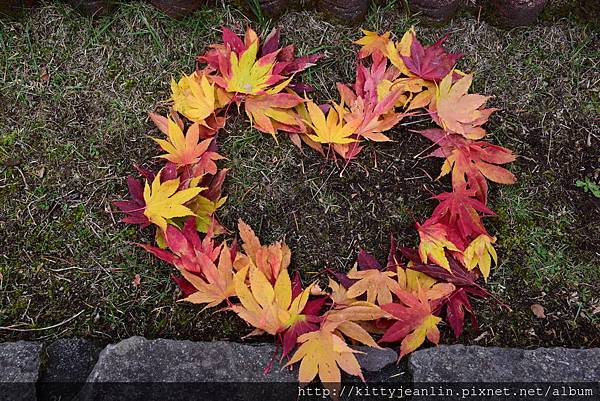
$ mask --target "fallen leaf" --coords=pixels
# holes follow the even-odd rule
[[[361,121],[357,120],[344,124],[343,120],[340,116],[339,111],[332,107],[329,110],[326,118],[322,110],[313,102],[309,100],[307,107],[310,119],[305,122],[313,129],[314,133],[307,136],[316,142],[326,144],[347,144],[357,141],[352,136],[361,123]]]
[[[530,308],[533,313],[537,318],[544,319],[546,318],[545,311],[544,307],[542,305],[538,304],[532,304]]]
[[[171,218],[189,216],[194,215],[194,212],[184,205],[196,196],[206,188],[195,187],[182,190],[178,190],[180,182],[178,178],[161,183],[159,175],[157,175],[153,181],[151,186],[146,182],[144,188],[143,197],[146,203],[144,214],[149,221],[160,227],[163,231],[167,229],[167,220]]]
[[[45,83],[49,81],[50,77],[46,66],[42,66],[41,68],[40,77],[41,81]]]
[[[138,288],[141,284],[141,276],[139,274],[135,274],[134,279],[132,281],[132,285],[136,288]]]
[[[45,168],[42,166],[34,171],[34,174],[38,177],[42,179],[45,173]]]

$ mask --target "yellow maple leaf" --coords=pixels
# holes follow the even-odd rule
[[[230,308],[248,323],[258,329],[273,335],[285,330],[298,319],[308,300],[312,286],[307,287],[296,298],[292,299],[291,281],[287,270],[280,272],[274,285],[272,285],[263,273],[251,263],[235,274],[234,278],[235,292],[242,305],[234,305]],[[249,287],[245,284],[249,272]]]
[[[214,85],[212,85],[204,74],[200,76],[196,73],[185,75],[177,82],[172,79],[171,86],[172,93],[171,98],[174,102],[173,109],[192,121],[201,123],[215,111],[215,92]]]
[[[316,331],[306,333],[298,337],[298,341],[301,345],[290,360],[285,366],[290,366],[300,361],[299,376],[299,382],[302,384],[310,383],[318,374],[319,378],[323,384],[332,390],[339,390],[341,379],[341,375],[340,368],[347,373],[359,377],[364,380],[360,366],[354,354],[360,352],[352,349],[337,335],[333,333],[332,327],[326,327]]]
[[[225,243],[221,251],[217,267],[205,253],[196,253],[197,260],[201,267],[204,279],[183,269],[180,269],[181,275],[195,287],[197,291],[182,300],[188,302],[196,304],[207,304],[204,309],[215,306],[235,295],[235,287],[233,279],[234,276],[230,250]]]
[[[394,66],[403,74],[410,77],[414,75],[408,69],[404,63],[402,56],[409,57],[411,54],[411,47],[415,33],[414,26],[410,30],[406,31],[399,42],[388,41],[385,51],[385,55]]]
[[[226,202],[227,198],[226,196],[217,199],[213,201],[199,194],[189,205],[190,209],[196,214],[196,227],[198,231],[205,233],[207,232],[213,223],[215,212]]]
[[[435,263],[449,271],[450,271],[449,262],[445,255],[445,250],[459,251],[453,243],[448,240],[446,230],[442,224],[437,223],[435,224],[429,224],[419,225],[418,228],[419,235],[421,240],[419,246],[419,252],[422,262],[426,264],[430,258]]]
[[[334,107],[330,108],[326,119],[322,110],[312,101],[307,101],[307,108],[310,119],[305,121],[313,130],[315,134],[309,134],[308,137],[318,143],[337,144],[348,144],[358,141],[351,137],[362,122],[359,120],[355,120],[346,124],[340,116],[341,112]]]
[[[191,216],[195,215],[194,212],[184,205],[195,197],[206,188],[196,187],[178,191],[180,182],[178,178],[160,183],[160,172],[154,179],[151,187],[146,181],[143,195],[146,205],[144,214],[150,221],[158,226],[165,231],[167,227],[167,220],[177,217]]]
[[[371,347],[380,348],[367,331],[354,321],[370,321],[384,316],[385,314],[378,306],[371,303],[359,301],[349,306],[339,309],[331,310],[326,314],[319,330],[307,333],[298,337],[299,348],[290,360],[285,366],[290,366],[300,361],[299,376],[299,383],[304,384],[309,383],[318,375],[322,383],[329,389],[339,391],[341,376],[340,369],[351,375],[357,376],[364,380],[360,366],[354,354],[361,353],[349,347],[344,340],[344,336]]]
[[[225,77],[227,85],[225,89],[229,92],[247,94],[259,94],[264,92],[267,88],[275,83],[278,78],[271,73],[276,61],[276,51],[257,60],[258,44],[258,39],[255,39],[239,57],[234,51],[230,51],[230,68],[229,75]]]
[[[355,299],[347,296],[347,289],[343,286],[330,278],[329,279],[328,287],[332,290],[331,291],[330,297],[334,303],[334,305],[349,305],[357,301]]]
[[[416,294],[421,290],[427,300],[436,300],[444,297],[455,291],[455,286],[450,283],[439,282],[435,279],[421,272],[410,269],[405,269],[398,265],[397,270],[397,277],[399,286],[404,290]]]
[[[486,281],[490,274],[492,258],[495,264],[497,264],[497,254],[492,244],[496,242],[496,237],[491,237],[485,234],[481,234],[471,242],[464,252],[464,257],[465,267],[469,270],[471,270],[478,266],[481,273]]]

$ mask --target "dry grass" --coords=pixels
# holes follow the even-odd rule
[[[150,241],[149,235],[120,224],[109,201],[125,196],[124,180],[133,163],[146,163],[155,152],[146,135],[154,132],[145,115],[167,96],[169,79],[193,67],[193,57],[218,38],[221,23],[239,29],[249,22],[237,11],[224,7],[203,10],[182,21],[171,21],[145,5],[123,6],[116,15],[93,22],[59,6],[46,6],[21,22],[0,22],[0,249],[0,327],[0,338],[38,338],[82,335],[107,340],[133,335],[195,339],[238,338],[245,330],[233,315],[201,313],[198,308],[175,303],[178,295],[169,279],[170,269],[126,241]],[[443,28],[418,28],[428,42],[449,32],[449,48],[466,53],[460,67],[476,73],[476,90],[494,95],[493,105],[502,109],[489,126],[495,142],[516,150],[522,157],[511,168],[521,179],[516,187],[494,188],[490,197],[499,216],[490,223],[499,238],[502,263],[488,283],[514,309],[511,315],[490,304],[480,306],[482,333],[469,333],[462,341],[501,345],[596,345],[593,334],[599,330],[600,234],[600,204],[574,184],[585,177],[598,181],[600,172],[600,132],[598,128],[600,64],[599,36],[588,27],[568,19],[505,32],[464,15]],[[220,141],[232,172],[225,189],[230,199],[221,216],[230,229],[241,216],[254,226],[265,241],[285,238],[294,251],[293,262],[307,280],[324,267],[349,269],[359,245],[383,258],[391,231],[407,246],[417,241],[411,224],[431,212],[430,192],[446,188],[447,182],[433,182],[440,165],[438,161],[414,158],[428,143],[401,127],[392,133],[396,143],[370,148],[340,176],[340,169],[307,150],[303,155],[285,139],[276,147],[271,139],[249,128],[243,116],[234,117]],[[355,48],[350,44],[360,31],[323,20],[315,12],[293,12],[279,20],[285,42],[298,43],[301,53],[324,51],[326,59],[303,78],[317,87],[320,100],[336,99],[335,82],[353,80]],[[400,34],[413,22],[390,4],[372,11],[363,27]],[[536,320],[528,308],[534,302],[546,306],[547,320]],[[132,284],[135,274],[142,276],[139,288]],[[53,329],[40,330],[75,317]]]

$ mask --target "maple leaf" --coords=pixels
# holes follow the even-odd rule
[[[488,291],[484,289],[475,282],[477,276],[473,273],[468,271],[455,259],[449,255],[448,258],[450,267],[450,271],[436,265],[425,265],[419,264],[420,260],[418,254],[412,256],[412,252],[406,249],[402,249],[403,254],[416,263],[407,265],[409,269],[418,271],[436,279],[453,284],[456,288],[454,292],[444,298],[441,306],[446,306],[446,317],[457,339],[461,334],[463,329],[465,312],[470,314],[473,327],[477,327],[477,320],[469,300],[469,296],[475,296],[481,298],[486,298],[490,295]]]
[[[401,55],[404,64],[411,73],[423,79],[436,82],[443,79],[452,71],[457,59],[461,58],[462,54],[450,54],[446,52],[442,46],[449,36],[445,36],[434,44],[425,48],[421,44],[414,33],[412,33],[413,36],[411,46],[410,55]]]
[[[236,294],[233,279],[234,275],[232,261],[232,256],[229,248],[225,244],[222,248],[219,259],[218,268],[209,257],[202,253],[197,255],[197,259],[201,266],[202,273],[201,277],[189,272],[184,269],[180,270],[184,278],[195,287],[196,291],[182,300],[184,301],[196,304],[207,304],[204,309],[216,306]]]
[[[446,192],[433,197],[441,202],[434,210],[432,214],[432,219],[437,222],[442,222],[446,225],[455,225],[461,234],[465,238],[472,236],[487,233],[481,221],[480,213],[487,216],[494,215],[494,212],[485,206],[481,201],[476,198],[477,189],[467,189],[466,183],[459,183],[459,185],[455,186],[452,192]]]
[[[247,322],[256,328],[272,335],[282,332],[293,324],[298,318],[307,303],[310,293],[311,285],[292,300],[292,292],[291,281],[287,270],[280,272],[273,286],[266,277],[255,265],[248,265],[234,275],[235,292],[242,305],[234,305],[230,308]],[[249,272],[250,289],[246,284],[246,278]]]
[[[465,138],[474,140],[481,139],[485,134],[485,130],[480,126],[487,122],[489,117],[496,109],[491,108],[487,109],[479,109],[485,104],[489,97],[476,94],[467,94],[468,90],[472,83],[473,75],[465,75],[453,84],[453,74],[451,71],[440,83],[435,96],[430,106],[430,113],[435,122],[446,130],[464,136]]]
[[[437,325],[442,319],[432,314],[431,306],[423,291],[419,291],[416,295],[400,289],[396,294],[401,303],[392,303],[380,306],[382,309],[393,316],[397,320],[384,334],[379,342],[397,342],[401,340],[400,354],[400,358],[414,351],[427,339],[437,345],[439,341],[440,335]]]
[[[322,110],[315,104],[309,100],[307,107],[310,119],[304,121],[313,129],[314,133],[307,136],[316,142],[325,144],[347,144],[358,141],[354,138],[351,138],[362,121],[357,120],[344,124],[339,111],[335,108],[330,108],[326,118]]]
[[[469,313],[471,317],[471,324],[474,329],[478,328],[477,320],[469,299],[468,291],[464,288],[456,288],[458,289],[447,297],[446,304],[446,319],[451,327],[456,338],[459,338],[462,333],[464,326],[465,312]]]
[[[341,375],[340,369],[347,373],[364,379],[358,362],[353,354],[361,353],[349,347],[344,341],[344,336],[371,347],[380,348],[366,330],[353,321],[360,320],[371,320],[380,318],[384,315],[383,311],[376,305],[366,302],[357,302],[341,309],[332,310],[324,316],[320,329],[299,336],[298,341],[301,345],[290,360],[285,366],[290,366],[300,361],[299,380],[303,385],[312,381],[318,375],[322,383],[329,388],[339,390]]]
[[[304,128],[303,122],[293,109],[304,100],[295,94],[291,93],[284,93],[268,94],[247,97],[245,103],[245,110],[254,128],[262,132],[270,133],[277,142],[276,133],[279,130],[290,132],[303,132]]]
[[[314,65],[322,56],[318,54],[295,58],[295,49],[293,44],[279,49],[279,30],[275,29],[268,35],[262,47],[256,33],[251,28],[247,29],[243,40],[227,28],[223,28],[223,43],[211,46],[211,50],[197,58],[197,62],[208,64],[208,71],[218,71],[218,75],[212,75],[211,79],[216,83],[218,87],[230,93],[241,94],[261,94],[273,85],[277,84],[288,76]],[[232,97],[217,90],[217,95],[224,95],[222,102],[227,103]],[[289,84],[289,80],[278,88],[277,93]]]
[[[419,108],[424,108],[429,105],[435,93],[435,86],[420,78],[401,78],[394,80],[382,79],[377,85],[377,96],[380,101],[391,92],[397,91],[399,94],[395,104],[396,107],[405,107],[407,112]],[[406,113],[402,116],[408,116],[412,113]]]
[[[430,219],[422,225],[417,224],[417,228],[420,237],[419,252],[422,262],[426,264],[429,259],[448,270],[450,269],[448,260],[445,255],[445,249],[453,251],[460,251],[454,244],[447,239],[447,228],[443,225],[439,223],[432,223]]]
[[[375,320],[384,317],[386,314],[378,305],[364,301],[356,301],[346,305],[337,305],[337,307],[329,311],[325,316],[326,320],[332,322],[357,321],[364,321]]]
[[[390,32],[386,32],[382,35],[380,35],[376,32],[365,30],[361,30],[364,36],[352,43],[362,46],[358,53],[358,59],[362,59],[374,55],[383,55],[387,46],[390,41]]]
[[[330,297],[334,304],[335,305],[349,305],[357,301],[356,299],[347,296],[347,287],[335,281],[330,278],[329,281],[328,286],[331,290]]]
[[[149,245],[141,244],[144,249],[165,261],[176,266],[180,271],[185,270],[193,273],[200,274],[203,272],[202,267],[207,260],[213,263],[216,261],[221,251],[222,246],[216,246],[213,237],[213,232],[209,231],[202,240],[196,229],[195,219],[193,217],[186,220],[182,230],[169,224],[164,234],[164,239],[169,251],[164,249],[157,248]]]
[[[288,132],[289,137],[292,142],[302,151],[302,143],[304,143],[313,149],[325,156],[325,153],[321,144],[309,138],[306,134],[306,127],[304,121],[306,120],[310,120],[310,116],[305,102],[301,102],[294,109],[300,119],[302,123],[303,129],[303,133],[298,133]]]
[[[381,99],[385,94],[380,95],[378,90],[381,83],[387,81],[394,82],[399,77],[400,73],[396,68],[392,66],[388,67],[386,58],[379,58],[373,61],[369,69],[361,63],[357,63],[355,82],[353,88],[355,94],[340,92],[343,100],[348,104],[352,104],[354,99],[346,99],[347,94],[352,98],[355,96],[362,98],[368,101],[374,102]],[[342,89],[338,84],[338,89]]]
[[[436,300],[445,297],[455,289],[453,284],[446,282],[440,282],[435,278],[428,275],[423,272],[404,267],[400,261],[401,253],[407,252],[407,248],[397,248],[395,240],[393,235],[390,240],[390,248],[387,263],[387,268],[396,272],[399,287],[404,290],[413,293],[418,293],[420,289],[428,300]],[[409,267],[413,265],[421,262],[420,255],[416,252],[411,256],[415,259],[409,261]],[[447,272],[446,270],[440,267],[442,271]]]
[[[193,122],[204,123],[205,120],[215,112],[215,89],[204,74],[200,75],[196,72],[189,75],[185,75],[177,82],[172,79],[171,86],[172,93],[171,98],[174,103],[172,108]]]
[[[470,141],[459,135],[452,134],[439,129],[430,129],[419,132],[440,147],[430,154],[432,156],[446,158],[441,171],[439,178],[451,172],[453,187],[459,187],[466,183],[470,189],[476,189],[478,198],[485,204],[487,203],[487,192],[488,188],[486,178],[501,184],[511,184],[516,182],[516,177],[507,170],[496,165],[508,163],[516,160],[516,156],[508,149],[482,141]]]
[[[252,229],[245,223],[241,220],[238,221],[238,230],[243,242],[242,246],[246,254],[241,256],[236,262],[236,267],[238,271],[244,267],[251,264],[257,267],[267,278],[270,282],[274,282],[282,271],[287,271],[291,258],[291,252],[288,246],[284,243],[279,242],[269,245],[262,245]]]
[[[321,308],[327,300],[325,296],[320,298],[309,300],[301,313],[295,317],[290,325],[283,334],[282,345],[282,358],[285,358],[295,347],[297,345],[298,337],[306,333],[318,330],[321,319],[318,315]]]
[[[458,186],[467,183],[469,187],[477,190],[477,196],[481,199],[484,204],[487,203],[487,193],[488,189],[486,178],[498,183],[505,184],[512,184],[516,181],[516,177],[510,172],[503,168],[487,162],[486,159],[491,160],[499,160],[502,162],[508,162],[515,159],[511,152],[504,148],[486,143],[474,144],[456,148],[452,152],[446,159],[441,170],[440,177],[445,175],[452,171],[452,178],[453,186]]]
[[[290,360],[285,366],[289,366],[294,364],[300,362],[299,375],[299,382],[303,385],[311,382],[318,374],[319,378],[324,385],[333,390],[339,390],[341,379],[341,375],[340,368],[347,373],[351,375],[357,376],[364,380],[359,363],[354,355],[361,352],[354,350],[347,345],[344,340],[334,333],[335,326],[329,325],[323,327],[319,330],[303,334],[298,339],[301,345]]]
[[[284,332],[281,339],[282,347],[282,358],[285,358],[295,347],[297,343],[297,338],[301,335],[305,333],[318,330],[321,320],[320,313],[323,306],[328,299],[328,296],[321,296],[315,299],[309,299],[306,303],[300,314],[294,316],[290,325]],[[299,273],[296,271],[292,280],[292,298],[298,297],[303,291]]]
[[[203,154],[207,151],[212,141],[212,137],[199,142],[199,133],[198,129],[189,129],[184,137],[183,130],[172,120],[168,118],[168,140],[152,138],[167,154],[159,156],[179,166],[189,165],[198,163]]]
[[[391,140],[381,133],[390,129],[400,122],[407,115],[394,112],[394,108],[402,93],[398,90],[389,91],[380,99],[375,92],[366,99],[356,95],[348,88],[341,84],[338,84],[338,89],[342,95],[342,102],[349,102],[350,112],[345,112],[343,105],[338,109],[342,112],[342,118],[349,123],[359,121],[354,133],[358,138],[362,137],[366,139],[378,142],[385,142]]]
[[[205,233],[211,228],[217,232],[215,233],[222,233],[224,229],[220,225],[216,220],[214,216],[217,210],[225,204],[227,197],[222,197],[213,201],[204,196],[199,195],[190,202],[188,206],[193,211],[196,216],[196,227],[198,231]]]
[[[127,179],[127,185],[131,200],[119,201],[115,201],[112,203],[124,213],[128,215],[120,220],[122,222],[139,225],[143,228],[151,224],[150,220],[148,218],[144,213],[146,203],[143,194],[143,186],[141,182],[130,175]]]
[[[223,75],[226,82],[224,87],[227,91],[232,93],[253,94],[258,94],[262,93],[269,87],[275,84],[284,77],[277,75],[273,75],[272,72],[276,58],[276,53],[271,53],[262,57],[257,60],[258,46],[258,38],[245,49],[239,56],[234,52],[229,52],[229,70]]]
[[[347,290],[355,284],[362,278],[366,278],[367,274],[358,274],[359,277],[354,278],[358,272],[373,269],[382,271],[384,270],[380,263],[374,257],[361,248],[358,254],[356,263],[347,274],[329,269],[324,270],[333,275],[339,284],[330,280],[330,284],[329,286],[332,290],[331,298],[337,303],[344,304],[349,304],[348,300],[354,302],[357,295],[350,297],[347,296]],[[373,280],[378,281],[377,275],[371,274],[369,281]],[[386,281],[384,277],[380,277],[381,280]],[[358,287],[353,290],[358,291]],[[361,294],[365,292],[364,290]]]
[[[411,50],[413,38],[415,37],[415,31],[413,27],[410,30],[406,31],[399,42],[388,41],[385,51],[385,55],[394,66],[403,74],[410,77],[412,74],[403,61],[403,57],[407,57],[411,55]]]
[[[205,189],[187,205],[196,214],[196,227],[198,231],[206,233],[209,229],[213,230],[216,235],[226,231],[218,222],[215,216],[216,211],[226,202],[227,197],[221,197],[221,191],[223,182],[228,170],[224,169],[218,170],[214,161],[223,158],[214,149],[215,142],[213,141],[206,152],[202,156],[199,162],[194,165],[188,166],[182,169],[179,176],[182,183],[180,188],[201,186]]]
[[[276,94],[289,84],[290,80],[281,83],[275,91],[272,86],[278,84],[288,76],[312,66],[322,55],[314,55],[298,58],[294,58],[294,46],[288,46],[279,50],[279,31],[275,30],[270,33],[261,49],[258,37],[252,29],[248,28],[243,41],[230,30],[223,28],[223,45],[212,45],[212,50],[197,58],[199,62],[208,64],[210,70],[217,70],[220,74],[211,76],[212,80],[221,88],[229,93],[247,95],[256,95],[264,93],[269,89]]]
[[[391,278],[396,276],[396,272],[388,271],[383,272],[377,269],[366,269],[368,270],[356,271],[347,274],[350,279],[360,280],[347,289],[346,297],[355,298],[367,292],[367,301],[372,303],[376,301],[380,305],[392,302],[392,292],[396,291],[400,288],[397,281]]]
[[[194,212],[184,205],[198,195],[204,188],[198,187],[179,190],[180,179],[178,178],[161,183],[160,177],[158,175],[154,178],[151,188],[146,180],[143,196],[145,201],[145,207],[144,214],[150,222],[154,223],[164,231],[167,229],[167,220],[177,217],[181,217],[194,215]]]
[[[424,298],[430,301],[434,301],[445,297],[452,293],[455,289],[455,287],[452,283],[441,282],[419,271],[399,267],[397,271],[398,283],[400,288],[411,293],[415,294],[422,290]]]
[[[373,269],[384,270],[380,263],[378,262],[376,258],[369,253],[362,249],[360,249],[357,258],[357,265],[359,270]]]
[[[464,252],[465,267],[470,270],[478,266],[481,273],[486,281],[490,273],[492,258],[495,264],[497,264],[497,254],[492,244],[496,242],[496,237],[491,237],[485,234],[481,234],[471,242]]]

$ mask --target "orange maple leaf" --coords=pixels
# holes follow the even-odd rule
[[[347,276],[351,279],[359,280],[350,287],[346,293],[346,297],[351,298],[355,298],[367,292],[367,301],[372,303],[376,301],[380,305],[392,302],[392,293],[396,291],[400,288],[397,281],[391,278],[396,276],[396,273],[392,271],[381,271],[378,269],[368,269],[364,270],[348,272]]]
[[[454,71],[452,71],[441,81],[437,90],[436,95],[430,106],[430,112],[434,120],[445,130],[462,135],[466,138],[474,140],[481,139],[485,134],[485,130],[481,127],[489,118],[489,117],[496,109],[491,108],[485,109],[480,109],[490,97],[474,94],[467,94],[468,90],[472,83],[473,75],[469,74],[461,78],[453,84],[453,79]]]
[[[303,132],[305,126],[299,116],[295,113],[294,108],[305,100],[295,94],[291,93],[278,93],[268,94],[247,97],[245,103],[245,111],[254,127],[260,131],[271,134],[277,142],[276,134],[279,129],[289,132]]]
[[[213,139],[211,137],[200,142],[200,132],[197,124],[190,127],[184,136],[182,129],[169,117],[168,122],[167,140],[162,139],[152,138],[167,153],[163,155],[157,156],[167,160],[179,166],[190,165],[197,164],[208,149]],[[224,157],[217,155],[211,160],[218,160]]]
[[[390,41],[390,37],[391,33],[389,31],[384,33],[383,35],[380,35],[376,32],[365,30],[361,30],[364,35],[363,37],[353,42],[355,44],[362,46],[358,53],[358,58],[361,59],[368,57],[372,55],[380,54],[384,54],[387,46]]]
[[[261,245],[260,241],[251,228],[241,220],[238,221],[238,231],[243,242],[242,246],[247,255],[242,255],[235,261],[236,270],[240,270],[245,267],[251,264],[257,267],[267,278],[270,282],[274,282],[282,271],[287,271],[291,258],[291,252],[289,248],[285,243],[279,242],[269,245]]]
[[[182,300],[196,304],[207,304],[204,309],[215,306],[235,295],[234,276],[230,250],[225,243],[221,250],[218,264],[218,268],[207,255],[203,253],[196,253],[196,260],[200,267],[203,278],[184,269],[179,269],[184,278],[194,286],[197,291]]]

